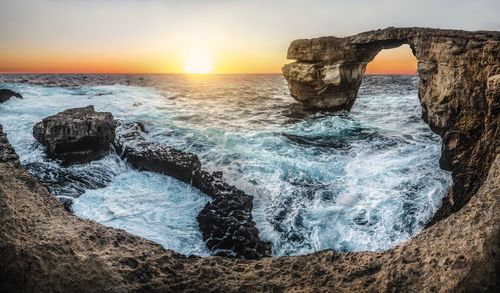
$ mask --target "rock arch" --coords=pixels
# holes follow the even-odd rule
[[[463,207],[477,190],[493,158],[495,140],[491,135],[497,131],[498,109],[498,101],[487,101],[487,79],[500,73],[500,34],[496,32],[473,32],[419,28],[390,28],[366,32],[344,38],[328,37],[295,40],[290,45],[287,58],[298,60],[281,68],[288,83],[291,95],[310,108],[333,110],[350,110],[356,98],[367,64],[383,49],[395,48],[405,44],[409,45],[418,62],[417,72],[419,77],[418,95],[422,106],[422,118],[443,140],[440,164],[443,169],[453,171],[454,185],[432,222],[436,222]]]
[[[499,67],[500,33],[473,33],[424,29],[387,29],[388,32],[411,32],[423,42],[418,46],[442,61],[429,68],[419,68],[419,73],[425,82],[419,94],[426,94],[440,112],[427,111],[427,118],[437,125],[442,121],[446,148],[457,162],[454,168],[455,174],[462,174],[462,183],[455,182],[455,186],[463,186],[464,193],[455,193],[468,197],[469,201],[460,208],[455,204],[447,205],[452,209],[442,213],[442,220],[424,230],[407,242],[384,252],[339,253],[327,250],[307,255],[287,257],[271,257],[254,260],[245,260],[220,257],[187,257],[163,248],[159,245],[121,230],[105,227],[95,222],[81,219],[66,212],[60,203],[32,176],[23,170],[0,125],[0,292],[58,291],[63,292],[181,292],[376,292],[380,291],[473,292],[497,292],[500,288],[499,273],[500,251],[500,159],[498,123],[500,110],[500,80]],[[463,84],[452,82],[457,87],[447,88],[448,81],[461,76],[448,76],[439,72],[451,70],[462,75]],[[377,31],[361,34],[365,40],[385,32]],[[441,92],[448,98],[439,100],[431,94]],[[460,57],[456,60],[452,52],[458,52]],[[468,52],[457,50],[452,48],[467,48]],[[304,83],[314,82],[314,76]],[[445,63],[447,57],[452,63]]]

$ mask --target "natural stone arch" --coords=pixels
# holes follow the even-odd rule
[[[498,120],[500,111],[500,33],[472,33],[423,29],[389,29],[389,31],[413,31],[422,41],[422,48],[432,48],[432,39],[446,45],[446,39],[469,52],[463,51],[457,68],[468,82],[436,105],[445,109],[460,109],[469,105],[474,112],[454,112],[454,116],[445,112],[437,112],[436,117],[429,115],[433,122],[442,117],[450,125],[442,128],[451,137],[449,150],[469,148],[467,152],[454,153],[460,168],[455,167],[454,172],[463,176],[462,184],[475,184],[479,189],[464,185],[464,196],[468,195],[469,202],[461,206],[450,203],[447,217],[421,232],[407,242],[384,252],[339,253],[328,250],[300,256],[263,258],[258,260],[245,260],[220,257],[187,257],[163,248],[159,245],[121,230],[105,227],[93,221],[81,219],[66,212],[59,202],[32,176],[21,167],[14,151],[0,128],[0,291],[30,292],[35,291],[86,292],[92,291],[117,292],[310,292],[377,292],[382,291],[435,292],[498,292],[500,285],[498,277],[500,258],[500,161]],[[444,65],[435,64],[434,71],[424,67],[418,69],[421,76],[438,76]],[[479,130],[476,135],[464,138],[453,134],[456,128],[460,132],[470,128]],[[430,85],[440,85],[439,80],[426,79],[425,89],[430,92],[440,92]],[[452,52],[435,48],[435,57]],[[461,92],[478,94],[471,97],[457,96]],[[366,39],[380,31],[362,34]]]
[[[473,32],[419,28],[391,28],[366,32],[344,38],[328,37],[295,40],[290,45],[287,57],[298,61],[285,65],[282,70],[289,86],[291,95],[309,108],[332,110],[350,110],[355,100],[367,65],[381,50],[395,48],[405,44],[409,45],[418,62],[417,71],[419,78],[418,95],[422,108],[422,118],[443,140],[440,164],[443,169],[453,171],[454,186],[444,200],[443,205],[434,218],[433,223],[447,216],[463,207],[478,189],[493,158],[494,143],[484,135],[494,133],[497,128],[497,115],[493,116],[493,126],[485,126],[489,111],[499,111],[489,109],[486,91],[488,78],[500,74],[500,34],[496,32]],[[486,160],[476,157],[485,147],[490,150]]]
[[[343,39],[331,37],[310,40],[310,44],[301,39],[291,43],[287,58],[299,60],[298,61],[284,66],[282,70],[289,84],[291,95],[303,103],[306,107],[333,110],[350,110],[354,103],[363,77],[365,73],[367,64],[372,61],[379,52],[384,49],[391,49],[399,47],[405,43],[399,40],[381,41],[376,41],[364,47],[349,44]],[[299,52],[308,51],[307,46],[316,47],[316,41],[327,43],[328,49],[323,57],[306,56],[303,60]]]

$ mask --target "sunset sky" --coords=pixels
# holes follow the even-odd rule
[[[296,0],[217,0],[213,1],[191,0],[178,1],[142,0],[0,0],[0,72],[56,72],[115,73],[279,73],[283,64],[290,61],[286,60],[286,51],[292,39],[317,37],[326,35],[345,36],[368,30],[393,26],[418,26],[478,30],[500,30],[500,0],[459,1],[455,0],[433,1],[386,0],[378,1],[359,0],[341,1],[313,0],[302,1]],[[415,73],[415,60],[407,46],[391,51],[380,53],[375,62],[368,66],[368,73]]]

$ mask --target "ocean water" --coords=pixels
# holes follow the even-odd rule
[[[378,251],[390,248],[410,238],[420,230],[438,208],[442,198],[451,184],[450,173],[439,169],[440,140],[421,119],[421,110],[417,96],[417,76],[366,76],[352,111],[335,113],[305,111],[289,94],[286,82],[281,75],[219,75],[197,76],[169,75],[0,75],[0,88],[9,88],[22,94],[24,99],[12,99],[0,105],[0,122],[27,169],[50,187],[57,197],[74,198],[74,211],[78,216],[95,220],[109,226],[118,227],[157,242],[170,249],[187,254],[208,255],[196,222],[196,215],[210,199],[192,187],[167,176],[134,170],[114,154],[94,162],[63,168],[47,158],[32,136],[32,126],[44,117],[72,107],[95,105],[96,110],[112,112],[115,117],[127,122],[143,121],[149,131],[149,138],[198,155],[204,167],[210,171],[223,170],[225,180],[255,197],[253,215],[263,239],[272,241],[274,255],[298,255],[325,249],[343,251]]]

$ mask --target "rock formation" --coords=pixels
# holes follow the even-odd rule
[[[262,241],[259,236],[258,230],[251,214],[253,207],[253,197],[235,187],[228,184],[222,181],[222,173],[220,172],[210,174],[204,170],[200,170],[195,173],[193,181],[193,185],[214,199],[205,205],[198,215],[197,220],[207,247],[220,256],[229,256],[238,258],[253,259],[271,256],[271,243]]]
[[[114,145],[119,154],[129,162],[134,167],[140,170],[152,171],[164,174],[170,176],[187,183],[191,182],[195,171],[198,171],[201,167],[201,163],[196,155],[180,151],[167,145],[149,141],[143,136],[144,130],[144,126],[139,123],[130,123],[126,124],[120,124],[117,128],[117,133]]]
[[[497,155],[482,186],[466,206],[431,227],[424,230],[409,241],[385,252],[339,253],[327,250],[307,255],[287,257],[272,257],[250,260],[215,257],[182,256],[155,243],[121,230],[103,226],[93,221],[81,219],[65,211],[63,206],[33,177],[20,167],[15,158],[0,156],[0,247],[0,292],[25,292],[42,291],[65,292],[245,292],[376,292],[381,291],[404,292],[499,292],[498,264],[500,259],[500,155]],[[2,143],[0,147],[10,149],[9,145]]]
[[[327,250],[300,256],[263,258],[256,260],[248,260],[219,257],[187,257],[163,248],[159,245],[117,229],[106,227],[92,221],[80,219],[66,212],[53,196],[20,166],[14,155],[0,156],[0,292],[29,292],[36,291],[81,292],[99,291],[110,292],[283,292],[381,292],[499,292],[500,285],[500,156],[498,122],[500,91],[500,80],[497,53],[484,51],[484,55],[475,55],[474,50],[482,50],[496,40],[493,33],[471,33],[425,29],[401,29],[402,33],[413,31],[424,40],[428,40],[427,47],[437,59],[429,73],[433,77],[426,81],[426,99],[441,99],[435,104],[425,102],[424,114],[431,125],[442,125],[445,134],[456,128],[458,134],[450,134],[445,140],[455,174],[463,174],[462,182],[454,181],[455,186],[463,186],[463,193],[453,193],[448,211],[442,213],[440,219],[410,240],[384,252],[362,252],[340,253]],[[449,67],[449,76],[435,74],[447,69],[447,62],[440,63],[450,52],[469,53],[446,49],[457,44],[472,44],[483,38],[476,48],[470,47],[471,58],[494,61],[498,67],[466,62],[469,73],[459,64]],[[0,141],[1,154],[10,152],[11,148],[4,139]],[[449,79],[462,80],[462,85],[455,83],[456,89],[447,87]],[[366,39],[375,38],[384,31],[364,33]],[[462,137],[463,130],[470,128],[478,132]],[[438,93],[441,81],[446,95],[429,96]],[[462,204],[453,205],[461,195],[466,199]],[[490,75],[483,72],[484,67],[492,68]],[[453,74],[454,70],[463,72],[463,76]],[[441,40],[436,44],[429,40]],[[470,181],[474,175],[477,181]]]
[[[283,67],[283,73],[288,82],[291,94],[308,107],[333,110],[350,110],[355,101],[367,63],[374,59],[379,51],[408,44],[418,61],[418,74],[420,81],[418,90],[422,108],[422,117],[429,125],[431,129],[443,138],[442,153],[440,164],[442,168],[453,172],[454,187],[445,198],[442,206],[430,223],[434,223],[463,207],[477,190],[484,179],[494,157],[495,149],[495,142],[498,124],[498,97],[487,98],[487,87],[488,79],[498,80],[496,75],[500,74],[500,32],[473,32],[419,28],[386,28],[343,38],[331,37],[296,40],[292,42],[288,50],[288,58],[298,60]]]
[[[254,259],[271,255],[271,244],[261,240],[251,213],[253,206],[253,197],[235,187],[223,182],[221,171],[211,174],[201,168],[201,163],[196,155],[178,150],[167,145],[149,141],[145,137],[144,125],[140,123],[127,123],[118,125],[114,148],[133,166],[138,169],[162,173],[192,185],[212,198],[211,202],[207,203],[197,217],[200,229],[207,247],[218,255],[249,259]]]
[[[0,103],[6,102],[8,100],[12,97],[16,97],[22,99],[22,95],[13,91],[9,89],[0,89]]]
[[[108,112],[96,112],[93,106],[86,106],[88,107],[69,109],[46,118],[36,124],[33,129],[33,134],[37,141],[46,146],[47,154],[51,157],[62,159],[64,163],[68,163],[85,162],[99,157],[108,152],[115,136],[115,130],[116,126],[112,114]]]
[[[16,165],[20,165],[20,163],[19,158],[14,149],[9,142],[7,138],[7,137],[3,131],[3,127],[4,126],[0,125],[0,162],[7,162],[12,163]]]

